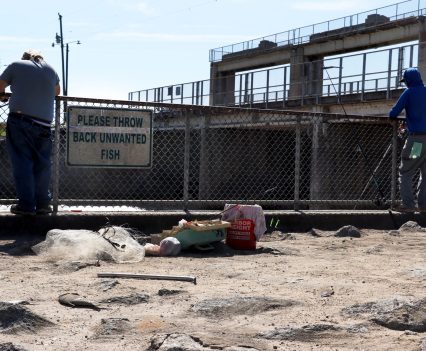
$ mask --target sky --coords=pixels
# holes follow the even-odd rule
[[[0,72],[12,61],[19,60],[25,50],[31,48],[41,50],[46,61],[54,67],[62,80],[62,65],[60,45],[51,46],[55,41],[56,33],[60,34],[59,12],[61,14],[64,43],[69,43],[68,69],[68,95],[77,97],[115,99],[128,99],[128,92],[207,79],[210,73],[209,50],[350,15],[393,4],[397,1],[375,0],[165,0],[40,0],[36,1],[16,0],[2,3],[2,30],[0,34]]]

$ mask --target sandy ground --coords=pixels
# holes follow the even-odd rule
[[[221,244],[212,252],[188,252],[177,257],[145,257],[142,262],[133,264],[119,264],[100,262],[100,266],[89,266],[79,269],[62,262],[53,262],[31,254],[26,248],[25,239],[0,239],[0,302],[23,300],[25,309],[51,322],[50,326],[18,330],[12,333],[6,331],[0,332],[0,344],[10,342],[28,351],[49,350],[148,350],[153,337],[158,334],[183,333],[198,338],[207,350],[223,350],[232,346],[237,346],[259,350],[421,350],[426,334],[392,330],[373,323],[369,315],[350,315],[342,313],[343,309],[353,305],[395,298],[420,299],[426,296],[426,232],[417,231],[397,232],[363,230],[361,238],[341,238],[324,231],[319,238],[304,232],[283,236],[279,233],[265,234],[254,252],[234,251]],[[98,272],[118,272],[196,276],[197,283],[155,280],[117,279],[118,283],[96,277]],[[282,328],[312,326],[316,325],[336,326],[344,329],[296,337],[269,339],[262,336]],[[103,308],[99,311],[64,306],[58,303],[59,294],[74,292]],[[146,301],[137,304],[101,303],[101,300],[137,294],[147,296]],[[217,308],[202,312],[203,302],[237,301],[229,308]],[[257,308],[243,307],[242,301],[252,303]],[[347,326],[358,326],[355,332],[347,332]]]

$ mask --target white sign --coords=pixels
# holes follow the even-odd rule
[[[122,109],[70,106],[68,110],[67,151],[67,166],[110,168],[148,168],[152,166],[152,110]]]

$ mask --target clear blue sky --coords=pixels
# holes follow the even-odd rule
[[[175,0],[43,0],[33,1],[16,0],[2,2],[2,30],[0,34],[0,58],[1,70],[10,62],[19,59],[25,49],[32,48],[41,50],[46,60],[53,65],[61,78],[61,61],[60,46],[50,46],[59,32],[58,12],[63,16],[63,34],[65,42],[80,40],[82,45],[70,44],[69,65],[69,96],[117,99],[127,99],[128,92],[210,78],[209,49],[220,47],[337,18],[396,3],[396,1],[376,0]]]

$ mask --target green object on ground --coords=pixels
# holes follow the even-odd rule
[[[182,249],[185,249],[195,245],[206,245],[212,243],[221,241],[225,239],[226,233],[225,229],[217,229],[209,231],[197,231],[190,229],[185,229],[178,232],[175,237],[178,239],[181,245]]]

